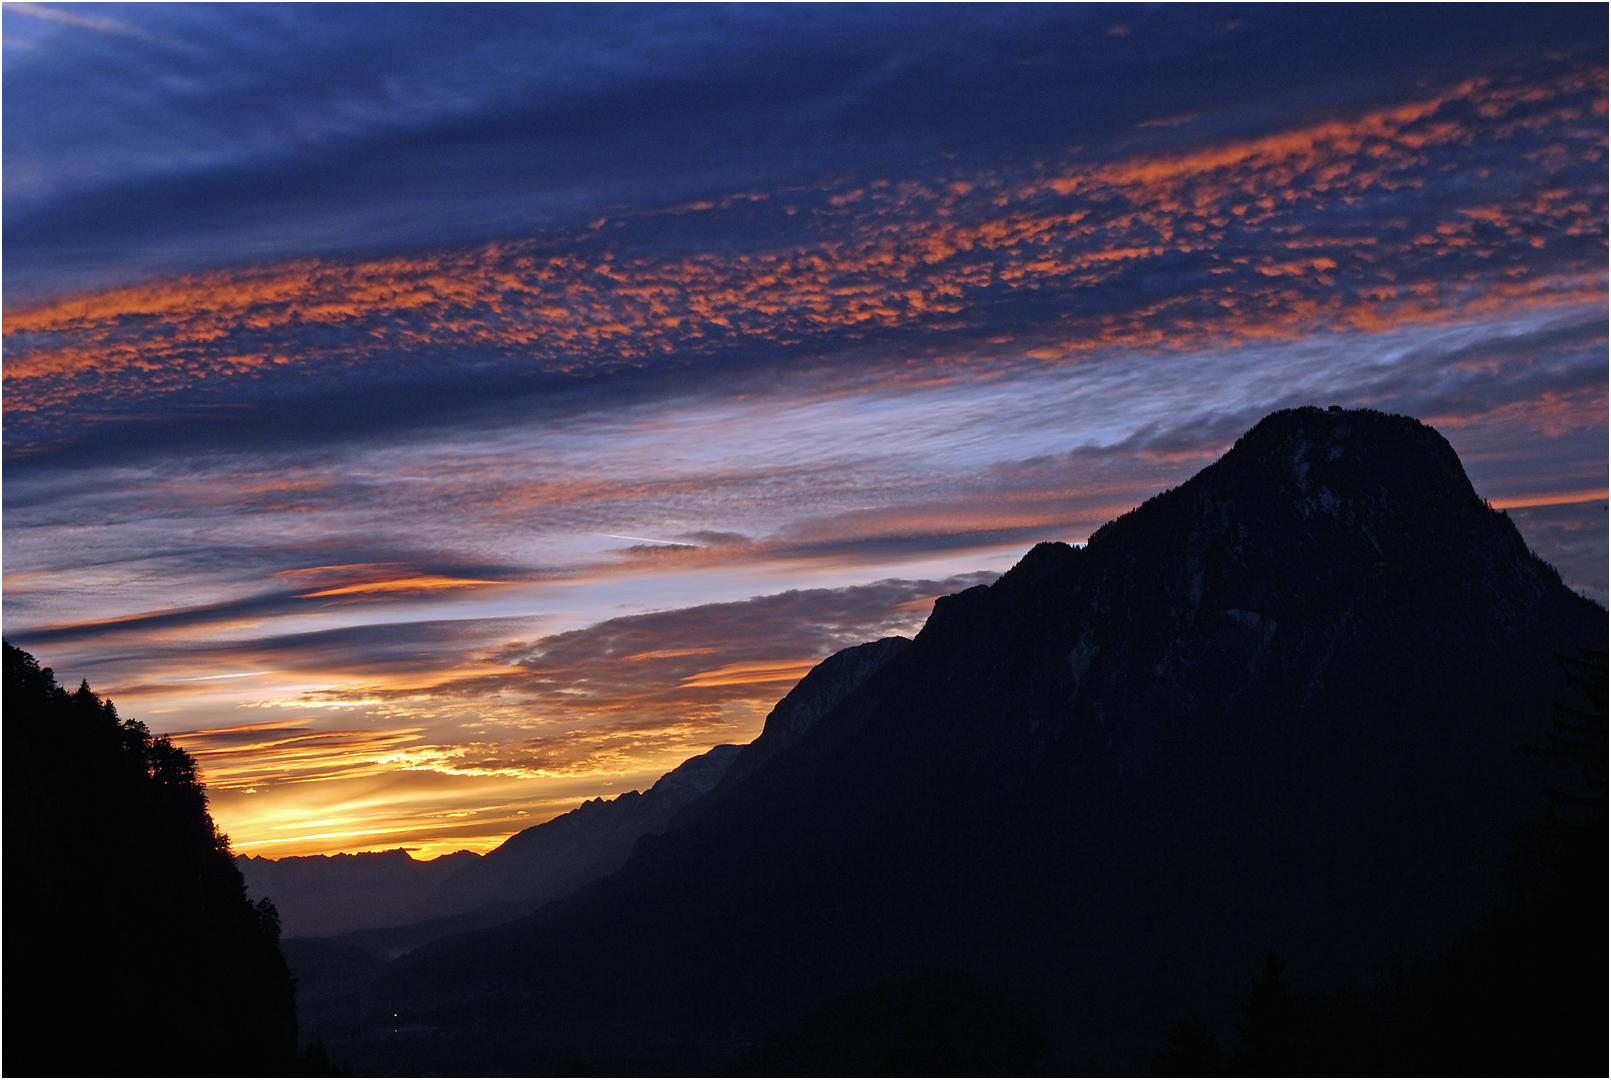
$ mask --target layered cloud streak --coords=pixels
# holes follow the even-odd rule
[[[992,578],[1037,540],[1073,540],[1200,469],[1269,410],[1302,404],[1366,406],[1422,417],[1451,439],[1476,484],[1575,585],[1604,600],[1606,456],[1606,70],[1604,56],[1513,12],[1488,15],[1565,45],[1462,51],[1458,35],[1438,38],[1438,64],[1367,73],[1366,47],[1325,84],[1266,56],[1279,96],[1210,72],[1196,101],[1183,82],[1066,120],[1041,96],[1085,67],[1138,87],[1162,57],[1261,56],[1321,14],[1177,8],[1111,36],[1104,11],[953,11],[988,43],[973,65],[952,38],[880,51],[856,45],[811,88],[733,68],[700,76],[677,57],[829,56],[826,41],[901,21],[889,11],[842,12],[790,44],[792,12],[741,8],[711,18],[754,22],[726,40],[679,8],[633,15],[668,31],[652,49],[581,13],[540,79],[491,46],[479,11],[437,58],[395,41],[333,90],[319,74],[237,132],[204,100],[130,88],[187,72],[231,101],[261,93],[283,29],[315,57],[366,24],[362,12],[336,15],[322,44],[293,11],[115,11],[122,31],[52,7],[19,12],[41,61],[8,69],[7,128],[28,133],[7,166],[8,269],[5,319],[5,633],[71,681],[81,676],[200,755],[221,822],[246,849],[275,855],[390,845],[482,847],[587,797],[644,785],[691,753],[754,736],[767,710],[809,666],[844,645],[919,628],[934,596]],[[527,138],[532,117],[601,117],[643,85],[681,87],[667,141],[731,115],[720,86],[763,84],[769,116],[837,115],[802,151],[744,167],[729,150],[768,134],[758,126],[708,136],[726,149],[702,172],[697,140],[593,158],[545,181],[512,147],[579,143],[560,121]],[[15,120],[14,75],[93,54],[119,56],[124,114],[61,91],[109,143],[104,163]],[[229,249],[226,207],[288,207],[271,259]],[[196,223],[151,202],[152,240],[106,207],[168,188],[196,194]],[[519,49],[542,48],[558,11],[504,15]],[[67,289],[41,265],[41,243],[99,284]],[[368,197],[329,171],[356,146],[353,175],[396,174]],[[234,91],[199,75],[225,53],[246,65]],[[458,140],[497,165],[486,176],[440,153]],[[166,243],[191,252],[159,274],[132,272]],[[279,203],[238,175],[299,176]],[[640,117],[599,135],[600,147],[642,137]],[[493,203],[526,206],[525,217],[475,225]],[[1066,99],[1100,104],[1112,92],[1090,81]],[[874,112],[904,101],[910,133]],[[114,135],[145,116],[149,145]]]
[[[903,364],[879,370],[878,381],[932,378],[954,367],[1075,360],[1101,348],[1188,347],[1455,320],[1546,305],[1596,304],[1604,293],[1604,71],[1572,69],[1465,82],[1414,102],[1247,139],[1102,164],[1071,163],[1028,174],[969,173],[923,181],[888,178],[800,191],[755,192],[597,221],[596,228],[413,258],[353,263],[314,261],[190,277],[75,297],[7,313],[7,437],[14,448],[63,435],[96,418],[120,418],[153,396],[203,405],[239,383],[363,388],[426,385],[451,372],[467,392],[493,381],[529,380],[529,392],[599,376],[732,366],[731,354],[771,348],[771,363],[818,364],[887,341]],[[694,216],[706,250],[696,255],[665,250],[666,220]]]

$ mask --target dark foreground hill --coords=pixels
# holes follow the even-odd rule
[[[1251,979],[1273,949],[1301,990],[1367,983],[1397,961],[1436,956],[1499,900],[1519,830],[1542,815],[1550,764],[1518,750],[1543,741],[1569,688],[1556,655],[1606,647],[1606,611],[1573,593],[1473,491],[1452,449],[1435,431],[1403,416],[1307,409],[1272,414],[1199,475],[1098,531],[1085,549],[1043,543],[996,583],[940,600],[920,635],[791,744],[741,777],[667,835],[641,839],[624,869],[516,923],[437,942],[404,958],[317,1021],[338,1054],[376,1072],[544,1070],[577,1056],[609,1071],[713,1069],[773,1032],[802,1031],[867,993],[903,1015],[946,1015],[934,1002],[899,1005],[951,971],[1004,1017],[1032,1016],[1052,1069],[1144,1073],[1167,1028],[1193,1013],[1227,1036]]]
[[[250,904],[224,837],[216,832],[191,756],[135,721],[121,721],[110,701],[102,701],[85,685],[69,694],[28,653],[4,645],[5,796],[5,1072],[9,1075],[282,1075],[300,1070],[293,984],[277,946],[278,922],[271,906]]]

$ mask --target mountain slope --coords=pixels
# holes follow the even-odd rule
[[[711,799],[718,798],[735,782],[797,740],[822,717],[911,642],[906,638],[892,637],[842,650],[815,666],[771,711],[758,738],[744,746],[724,745],[689,760],[665,775],[645,793],[629,792],[612,800],[594,799],[568,814],[518,833],[475,864],[462,867],[442,888],[435,901],[443,909],[474,899],[478,901],[529,901],[532,908],[622,867],[640,835],[662,833],[672,824],[694,819]]]
[[[470,915],[469,925],[489,925],[525,914],[545,902],[621,867],[639,835],[663,830],[678,810],[711,790],[740,751],[738,746],[719,746],[663,775],[645,794],[632,790],[610,800],[596,798],[551,820],[519,832],[484,856],[467,851],[418,862],[404,850],[275,859],[240,855],[236,861],[253,896],[271,898],[280,910],[287,938],[365,935],[361,943],[379,954],[395,955],[424,941],[468,927],[452,916]],[[480,923],[472,913],[489,912]]]
[[[244,855],[235,858],[251,896],[271,899],[281,915],[283,932],[290,938],[339,934],[366,927],[389,925],[417,920],[444,881],[466,863],[481,857],[465,850],[425,861],[414,860],[408,851],[400,848],[384,851],[274,858]]]
[[[710,805],[768,761],[800,739],[817,722],[889,662],[911,646],[911,639],[895,636],[843,649],[821,662],[803,677],[766,717],[761,735],[741,748],[714,788],[679,811],[670,823],[675,827],[690,823]]]
[[[271,897],[279,907],[288,939],[335,936],[341,948],[354,947],[377,958],[390,959],[436,938],[505,922],[622,867],[639,835],[663,832],[676,820],[690,820],[735,777],[746,774],[795,740],[882,665],[911,644],[907,638],[893,637],[839,651],[811,670],[769,714],[761,735],[747,746],[720,745],[665,774],[645,793],[631,791],[609,800],[597,798],[551,820],[519,832],[482,857],[466,851],[419,863],[401,849],[352,855],[236,859],[254,897]],[[301,941],[289,947],[293,964],[305,963],[318,946]]]
[[[572,811],[516,834],[474,864],[465,866],[445,883],[431,901],[440,913],[469,910],[484,903],[515,900],[527,904],[527,911],[614,871],[625,862],[640,835],[663,832],[677,812],[715,787],[741,751],[737,745],[722,745],[690,759],[664,775],[643,794],[632,790],[610,800],[595,798]]]
[[[1394,955],[1429,955],[1475,918],[1498,885],[1514,828],[1541,809],[1539,768],[1516,749],[1541,737],[1566,691],[1552,652],[1605,644],[1606,616],[1531,554],[1507,518],[1478,500],[1450,446],[1433,430],[1401,416],[1306,409],[1268,416],[1216,464],[1099,531],[1084,550],[1043,543],[996,583],[940,600],[922,633],[793,744],[740,779],[687,825],[641,841],[623,870],[519,923],[439,942],[405,959],[373,986],[375,1007],[451,1032],[471,1023],[520,1032],[517,1046],[615,1045],[695,1030],[727,1030],[752,1039],[847,991],[929,970],[955,967],[1031,1006],[1061,1060],[1108,1071],[1141,1071],[1167,1025],[1196,1011],[1228,1029],[1215,1003],[1233,1001],[1272,947],[1316,987],[1371,976]],[[359,1009],[341,1021],[346,1047],[379,1063],[399,1060]]]

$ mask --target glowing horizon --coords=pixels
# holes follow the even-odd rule
[[[4,621],[6,638],[196,753],[218,823],[240,851],[277,856],[409,846],[421,854],[483,849],[589,799],[644,787],[691,755],[751,739],[792,682],[838,648],[920,628],[936,596],[992,580],[1039,540],[1075,541],[1209,464],[1265,413],[1298,405],[1369,407],[1416,416],[1450,439],[1475,485],[1574,586],[1606,602],[1607,58],[1566,14],[1468,10],[1457,34],[1426,10],[1155,11],[1115,37],[1100,9],[946,9],[912,35],[914,12],[894,9],[549,10],[468,11],[449,35],[432,9],[362,10],[338,25],[316,9],[128,8],[109,21],[55,18],[39,7],[7,9]],[[414,28],[378,44],[376,19]]]

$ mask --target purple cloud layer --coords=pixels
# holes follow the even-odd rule
[[[806,665],[847,644],[919,626],[928,599],[1003,570],[1036,540],[1077,540],[1207,464],[1269,410],[1307,404],[1373,407],[1423,418],[1450,438],[1476,484],[1577,587],[1606,598],[1606,9],[1592,6],[755,8],[15,6],[5,8],[5,635],[200,752],[224,826],[248,849],[283,854],[390,843],[484,846],[579,799],[642,783],[715,742],[745,739]]]

